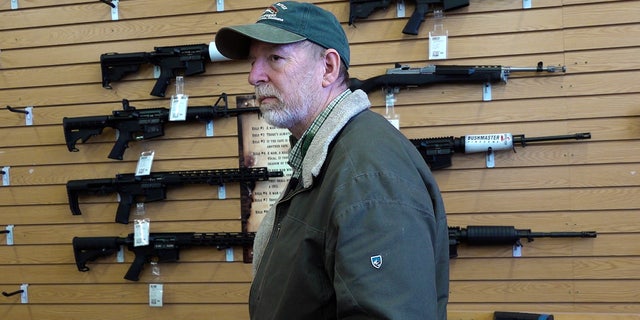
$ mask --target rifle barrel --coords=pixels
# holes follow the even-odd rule
[[[539,137],[527,137],[523,134],[519,135],[513,135],[514,143],[519,143],[523,145],[523,146],[530,142],[552,141],[555,140],[569,140],[574,139],[576,140],[591,139],[591,135],[589,131],[584,133],[578,133],[566,135],[545,136]]]

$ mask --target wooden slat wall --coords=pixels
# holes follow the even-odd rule
[[[532,9],[523,9],[521,0],[496,1],[470,0],[470,6],[447,14],[446,25],[449,32],[449,58],[438,64],[497,64],[510,66],[567,65],[567,74],[513,74],[506,84],[493,85],[492,101],[483,102],[479,85],[444,85],[401,91],[396,97],[402,132],[411,138],[507,132],[538,136],[591,132],[592,140],[540,144],[496,153],[496,168],[484,168],[484,154],[455,154],[451,168],[434,172],[444,194],[450,225],[462,226],[482,224],[510,225],[535,231],[598,231],[597,239],[540,239],[523,245],[523,257],[513,258],[510,248],[460,247],[458,258],[451,261],[450,319],[490,319],[494,310],[551,313],[558,319],[640,319],[640,166],[640,81],[640,1],[574,0],[532,0]],[[6,237],[0,234],[0,291],[11,292],[28,283],[29,304],[21,304],[19,296],[0,297],[0,319],[246,319],[251,266],[241,262],[241,251],[235,251],[236,262],[225,262],[225,253],[202,248],[181,251],[181,262],[161,265],[165,305],[161,308],[148,307],[148,284],[154,279],[147,269],[138,283],[121,279],[134,255],[126,251],[124,265],[111,257],[91,263],[91,272],[77,272],[70,241],[74,236],[126,236],[134,227],[112,223],[117,203],[116,197],[83,197],[81,217],[70,215],[65,187],[67,180],[110,177],[118,173],[133,172],[140,151],[155,149],[154,171],[223,168],[238,166],[237,128],[235,118],[215,121],[215,137],[205,137],[202,125],[168,125],[165,138],[131,144],[122,162],[106,158],[116,136],[111,130],[78,146],[79,152],[71,153],[66,150],[61,124],[62,117],[111,114],[125,97],[136,107],[169,107],[168,100],[148,95],[155,81],[148,65],[107,90],[101,87],[99,54],[151,51],[153,47],[210,42],[221,26],[252,22],[271,1],[225,1],[224,11],[217,12],[216,1],[121,0],[118,21],[111,21],[110,7],[94,0],[18,0],[20,9],[10,10],[10,0],[0,0],[0,104],[20,108],[33,105],[34,125],[25,127],[24,115],[0,110],[0,167],[10,166],[10,185],[0,187],[0,227],[14,225],[14,245],[6,245]],[[415,37],[400,33],[408,18],[396,18],[394,5],[348,27],[348,1],[314,1],[337,15],[343,23],[352,45],[351,76],[363,79],[380,74],[397,62],[417,66],[427,65],[429,18]],[[146,204],[153,231],[240,231],[239,188],[229,185],[226,199],[218,199],[216,189],[202,186],[171,190],[166,201]],[[204,75],[185,78],[191,105],[212,104],[220,94],[241,95],[253,92],[246,80],[248,66],[244,61],[209,64]],[[376,91],[370,95],[375,111],[384,113],[384,97]],[[409,0],[406,12],[414,10]]]

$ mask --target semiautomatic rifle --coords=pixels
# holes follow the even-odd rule
[[[138,109],[130,105],[127,99],[122,100],[123,110],[114,110],[111,115],[99,116],[63,117],[63,128],[68,151],[77,152],[76,144],[79,139],[84,143],[91,137],[102,133],[104,128],[108,127],[118,130],[118,135],[115,144],[107,158],[122,160],[124,152],[130,141],[156,138],[164,135],[164,127],[170,120],[170,109],[162,107],[158,108]],[[215,119],[236,116],[245,113],[255,113],[260,112],[259,107],[234,108],[229,110],[227,95],[223,93],[218,99],[213,106],[193,106],[186,109],[185,122],[200,121],[205,122]],[[220,105],[221,101],[225,105]],[[170,121],[174,123],[180,121]]]
[[[179,260],[179,249],[192,246],[215,246],[222,249],[234,246],[252,247],[255,236],[254,232],[245,232],[241,233],[150,233],[148,246],[134,246],[134,233],[125,238],[117,237],[73,237],[73,244],[74,254],[78,270],[83,272],[90,271],[85,263],[113,254],[119,250],[120,246],[126,246],[135,253],[135,258],[124,278],[133,281],[137,281],[144,264],[155,258],[160,262],[174,262]],[[449,257],[454,258],[458,257],[457,248],[460,243],[471,245],[508,245],[519,244],[522,238],[532,242],[534,238],[550,237],[555,238],[579,237],[584,238],[595,238],[598,234],[594,231],[572,232],[532,232],[528,229],[516,229],[512,226],[468,226],[467,228],[449,227]]]
[[[115,221],[124,224],[128,223],[132,205],[140,198],[144,203],[165,200],[168,187],[180,186],[190,184],[199,184],[220,185],[231,182],[255,183],[257,181],[265,181],[272,178],[285,176],[283,171],[270,171],[265,167],[254,167],[252,168],[242,168],[203,170],[158,172],[143,176],[138,176],[133,173],[123,174],[118,174],[113,178],[74,180],[69,180],[66,185],[70,209],[73,215],[78,215],[82,214],[79,207],[78,198],[79,194],[102,195],[118,193],[120,201],[117,209]]]
[[[537,137],[527,137],[523,134],[513,135],[509,133],[482,134],[476,135],[469,135],[458,137],[449,136],[449,137],[424,138],[420,139],[410,139],[424,158],[431,170],[437,170],[451,166],[452,162],[451,158],[454,153],[465,153],[486,152],[488,156],[492,156],[494,151],[503,150],[513,150],[515,153],[515,145],[520,144],[523,148],[529,143],[537,142],[563,140],[573,139],[577,140],[590,139],[592,134],[587,132],[568,135],[547,136]]]
[[[437,9],[448,11],[464,7],[469,5],[469,0],[415,0],[415,9],[406,25],[403,29],[403,34],[417,35],[420,26],[424,20],[427,13],[431,11],[432,12]],[[389,0],[350,0],[350,10],[349,25],[353,24],[356,19],[367,18],[371,13],[377,9],[383,9],[388,7],[391,1]]]
[[[207,44],[183,45],[177,46],[155,47],[153,52],[118,53],[114,52],[102,54],[100,57],[102,76],[102,86],[107,89],[111,89],[111,82],[120,80],[126,75],[132,73],[137,72],[142,64],[152,64],[160,68],[160,74],[150,94],[154,96],[161,97],[165,96],[166,89],[172,79],[179,75],[188,76],[205,73],[205,60],[213,62],[229,60],[218,52],[214,42]]]
[[[554,320],[554,314],[549,314],[544,313],[540,314],[534,313],[514,312],[495,311],[494,314],[493,320]]]
[[[91,270],[86,265],[88,261],[93,261],[100,257],[108,256],[118,252],[121,246],[125,246],[136,255],[125,275],[124,279],[137,282],[145,264],[153,260],[160,263],[178,261],[180,249],[199,246],[213,246],[220,250],[236,246],[251,248],[256,233],[248,232],[240,232],[236,233],[228,232],[201,233],[189,232],[180,232],[178,233],[149,233],[149,245],[135,246],[135,240],[133,232],[126,237],[74,237],[72,242],[76,264],[79,271],[85,272]]]
[[[530,242],[537,238],[597,238],[597,231],[565,232],[533,232],[529,229],[517,229],[512,226],[468,226],[465,228],[449,226],[449,257],[454,258],[458,257],[457,248],[460,242],[471,246],[476,245],[486,246],[491,245],[521,245],[521,239],[526,239]]]
[[[553,73],[567,71],[564,66],[560,67],[550,66],[544,67],[542,62],[538,62],[537,67],[519,67],[480,65],[428,65],[424,67],[416,68],[405,65],[396,64],[395,68],[387,69],[386,74],[375,76],[365,80],[360,80],[356,78],[350,78],[350,88],[352,91],[360,89],[368,93],[376,89],[382,88],[388,90],[407,87],[418,87],[435,84],[448,83],[490,83],[507,82],[509,75],[514,72],[534,72],[539,73],[544,72]]]

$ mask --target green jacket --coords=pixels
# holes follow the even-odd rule
[[[448,230],[444,206],[436,183],[425,162],[411,142],[380,115],[368,109],[370,104],[365,93],[358,90],[346,98],[332,113],[313,139],[304,161],[301,181],[292,181],[273,210],[265,217],[259,229],[253,254],[257,269],[251,290],[249,304],[251,319],[306,319],[446,319],[449,279]]]

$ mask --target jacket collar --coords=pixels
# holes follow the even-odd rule
[[[313,177],[317,177],[326,159],[330,145],[338,134],[343,128],[354,116],[367,109],[371,106],[367,94],[361,90],[357,90],[344,98],[334,109],[325,121],[321,128],[319,129],[309,147],[302,164],[302,174],[301,178],[303,187],[308,188],[312,186],[313,182]]]

